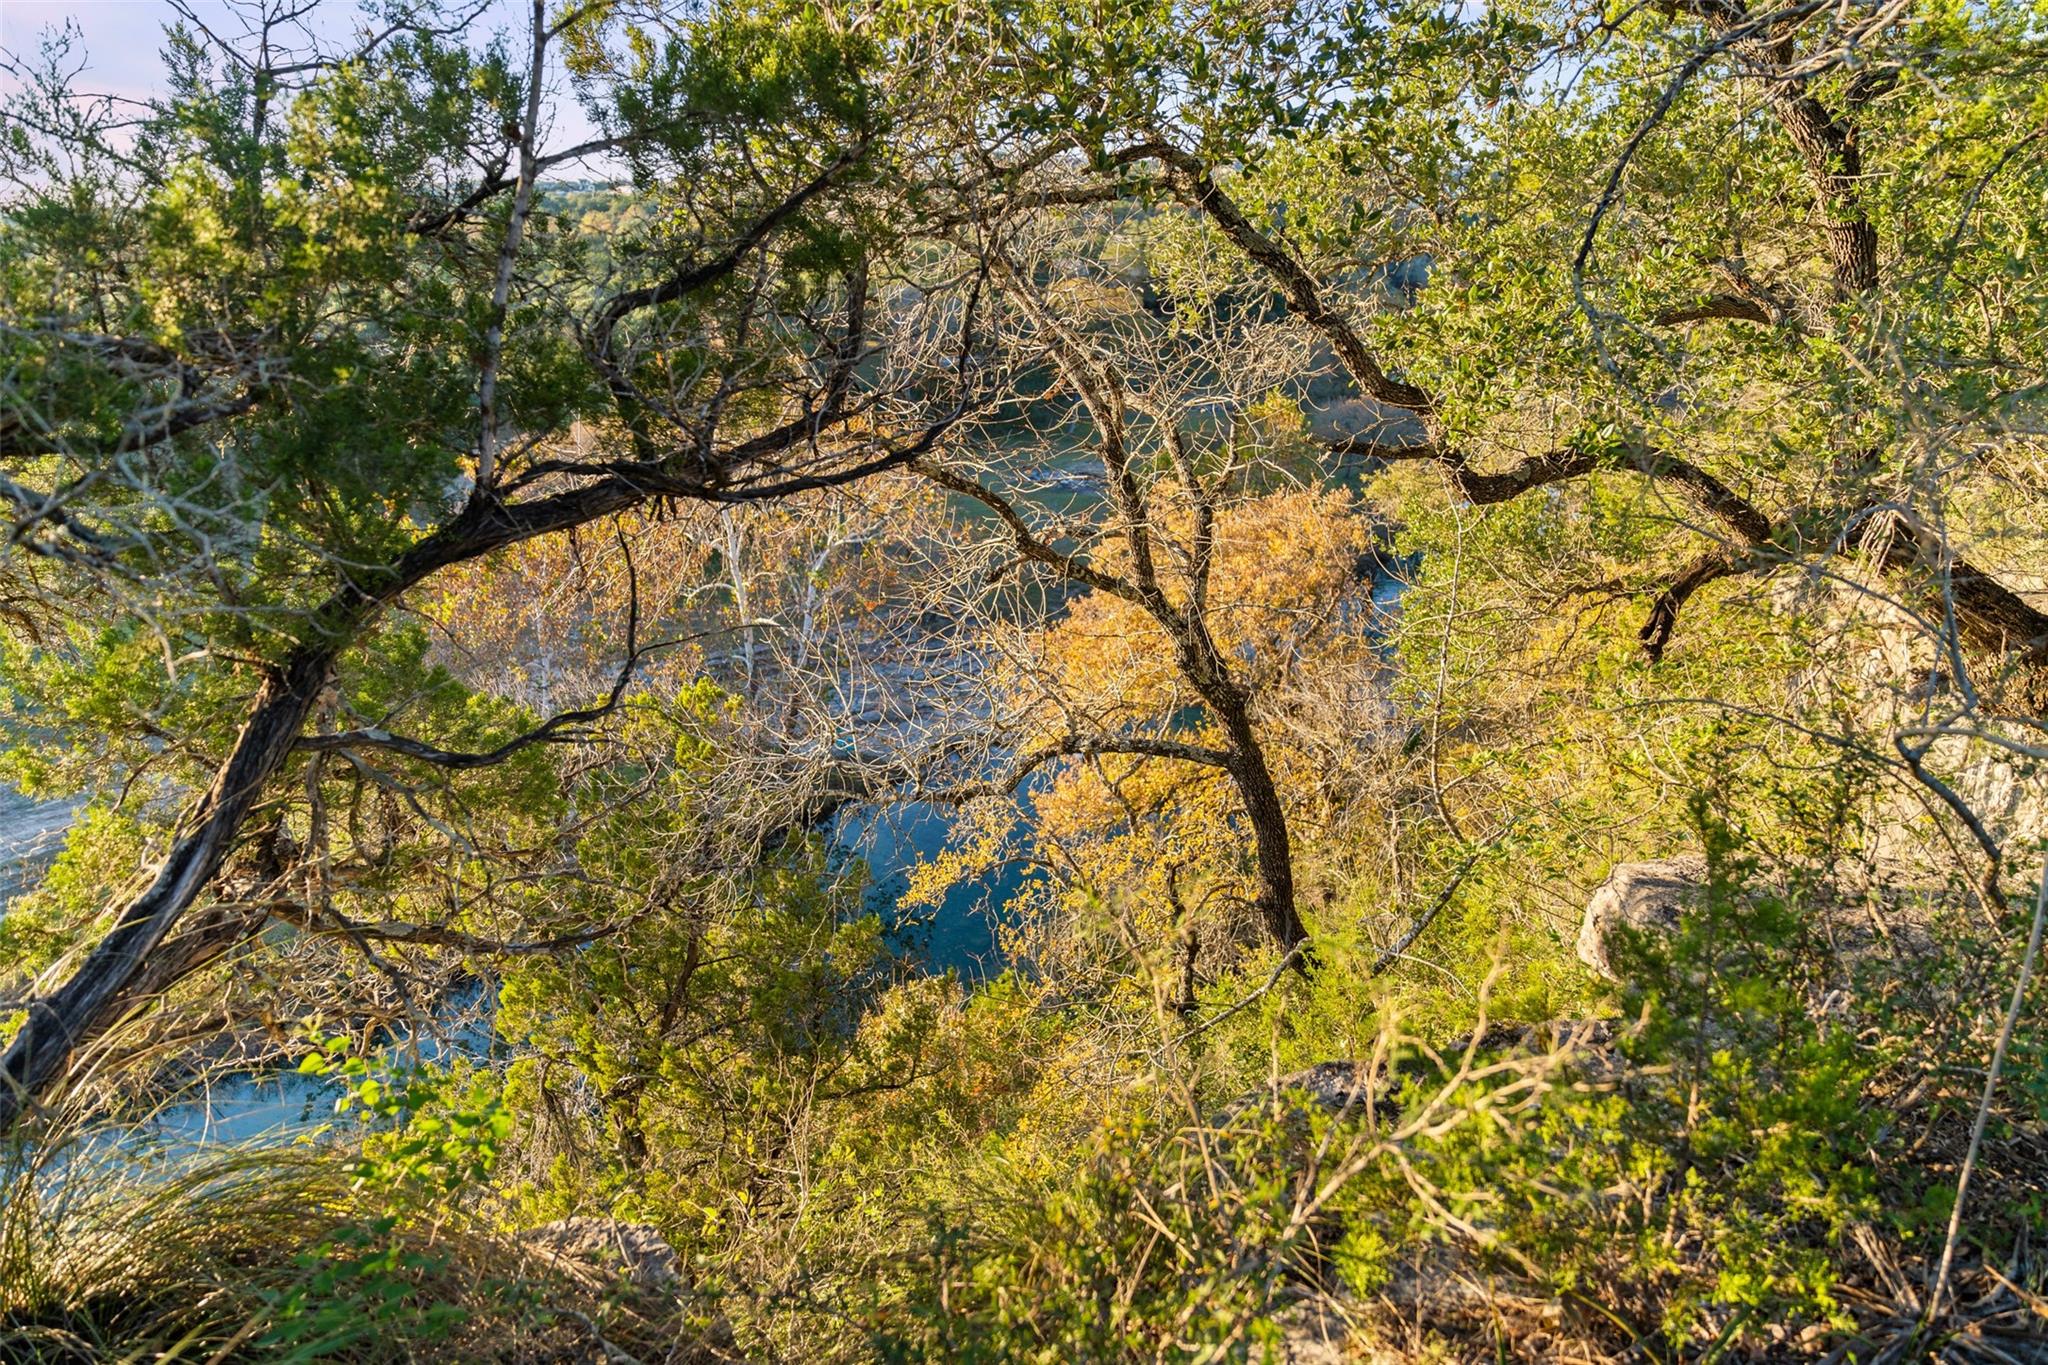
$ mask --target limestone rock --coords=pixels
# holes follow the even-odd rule
[[[1352,1329],[1335,1303],[1327,1301],[1299,1303],[1277,1316],[1282,1331],[1281,1358],[1288,1365],[1344,1365],[1355,1358],[1349,1347]]]
[[[1705,859],[1695,854],[1617,865],[1587,903],[1577,943],[1578,958],[1606,978],[1617,979],[1608,955],[1615,930],[1625,927],[1650,935],[1675,931],[1682,910],[1692,903],[1708,875]]]
[[[581,1267],[621,1273],[635,1286],[652,1289],[667,1288],[681,1283],[681,1266],[676,1252],[652,1226],[596,1217],[569,1217],[535,1227],[520,1235],[522,1242],[552,1259],[572,1263]]]

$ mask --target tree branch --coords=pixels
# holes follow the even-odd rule
[[[1659,663],[1675,629],[1678,615],[1691,596],[1708,583],[1737,574],[1745,566],[1724,550],[1715,549],[1699,557],[1658,595],[1638,636],[1646,655],[1651,663]]]
[[[1278,283],[1294,311],[1326,336],[1363,392],[1380,403],[1413,411],[1432,424],[1437,410],[1434,398],[1419,386],[1391,377],[1370,350],[1354,326],[1325,300],[1315,280],[1286,248],[1268,238],[1249,221],[1231,197],[1216,185],[1205,164],[1198,158],[1162,141],[1131,149],[1127,154],[1154,157],[1172,169],[1183,194],[1207,215],[1240,250]]]

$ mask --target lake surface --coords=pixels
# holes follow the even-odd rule
[[[900,904],[912,870],[943,850],[954,818],[949,809],[920,801],[895,805],[858,807],[835,820],[831,837],[841,850],[866,862],[870,877],[863,906],[883,919],[897,948],[923,962],[932,972],[956,971],[964,981],[975,982],[999,973],[1004,966],[997,935],[1003,908],[1024,884],[1027,871],[1021,862],[1007,862],[986,874],[951,887],[937,908],[907,908]],[[1023,821],[1030,819],[1029,791],[1021,796]]]

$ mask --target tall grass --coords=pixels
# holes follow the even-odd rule
[[[396,1216],[357,1181],[351,1152],[329,1145],[254,1143],[222,1148],[152,1144],[139,1127],[101,1126],[12,1142],[0,1155],[0,1355],[6,1362],[552,1360],[633,1357],[632,1346],[663,1357],[684,1337],[675,1302],[624,1287],[600,1268],[566,1264],[540,1256],[477,1209],[440,1208]]]
[[[149,1152],[134,1129],[101,1128],[12,1144],[4,1154],[4,1204],[0,1204],[0,1354],[22,1360],[209,1358],[261,1335],[267,1313],[309,1269],[301,1254],[328,1241],[356,1213],[346,1166],[316,1148],[256,1146],[219,1151]]]

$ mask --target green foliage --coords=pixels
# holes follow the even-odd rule
[[[448,1338],[475,1310],[442,1300],[429,1287],[449,1267],[449,1256],[424,1248],[408,1227],[488,1179],[512,1121],[491,1086],[479,1083],[460,1090],[447,1077],[422,1069],[381,1066],[352,1052],[353,1039],[338,1037],[324,1039],[300,1062],[299,1074],[334,1079],[346,1087],[336,1102],[336,1115],[354,1118],[371,1129],[353,1169],[356,1187],[380,1213],[343,1226],[299,1257],[310,1274],[275,1299],[269,1328],[256,1343],[282,1360],[303,1361],[356,1352],[363,1346],[394,1335],[423,1348]]]
[[[1526,1123],[1510,1129],[1473,1125],[1412,1149],[1400,1183],[1362,1182],[1352,1209],[1387,1237],[1458,1234],[1538,1278],[1550,1294],[1595,1299],[1673,1345],[1770,1326],[1846,1326],[1838,1296],[1849,1230],[1884,1217],[1884,1166],[1874,1153],[1886,1142],[1887,1116],[1868,1099],[1889,1058],[1859,1043],[1853,1018],[1830,1019],[1815,1012],[1825,948],[1814,940],[1810,908],[1756,880],[1757,864],[1701,797],[1693,805],[1711,869],[1703,900],[1670,937],[1637,937],[1619,955],[1630,986],[1623,1015],[1638,1021],[1619,1046],[1628,1066],[1618,1085],[1587,1092],[1558,1088]],[[1410,1191],[1419,1185],[1439,1195],[1418,1209]]]
[[[487,1180],[512,1123],[493,1087],[481,1078],[462,1086],[450,1075],[414,1064],[397,1068],[355,1054],[355,1040],[339,1035],[322,1040],[300,1061],[297,1074],[334,1079],[346,1087],[335,1103],[335,1114],[367,1125],[371,1131],[355,1170],[355,1180],[391,1205],[415,1200],[430,1206]]]
[[[878,1316],[879,1353],[888,1360],[1037,1361],[1151,1359],[1278,1360],[1279,1331],[1270,1318],[1284,1303],[1284,1282],[1313,1264],[1318,1228],[1300,1216],[1300,1177],[1291,1161],[1272,1160],[1298,1137],[1282,1119],[1262,1116],[1203,1135],[1138,1122],[1113,1120],[1092,1134],[1067,1181],[1051,1189],[995,1188],[986,1193],[993,1206],[968,1226],[940,1223],[913,1299]]]
[[[327,1241],[304,1255],[309,1277],[281,1295],[273,1310],[273,1325],[256,1342],[257,1348],[283,1361],[306,1361],[341,1355],[381,1339],[399,1338],[426,1350],[443,1341],[469,1317],[469,1308],[421,1296],[420,1284],[447,1268],[446,1258],[410,1248],[392,1237],[397,1219],[388,1215],[337,1230]]]
[[[531,963],[507,974],[499,999],[499,1030],[528,1051],[507,1073],[507,1101],[532,1122],[546,1124],[560,1106],[552,1097],[565,1085],[594,1098],[587,1117],[564,1131],[530,1133],[534,1148],[564,1153],[532,1177],[523,1194],[536,1212],[601,1211],[654,1220],[679,1237],[719,1245],[728,1222],[754,1217],[762,1169],[785,1161],[804,1109],[823,1095],[853,1096],[889,1082],[892,1070],[914,1066],[920,1024],[913,1015],[876,1029],[862,1026],[895,975],[877,918],[857,912],[859,887],[827,872],[819,842],[808,839],[748,879],[746,909],[720,919],[648,915],[585,953]]]
[[[521,35],[479,40],[432,6],[367,57],[267,73],[182,26],[170,34],[165,96],[132,128],[72,96],[57,43],[0,128],[0,490],[16,517],[0,602],[0,776],[34,798],[84,798],[50,870],[0,914],[7,1031],[158,862],[291,657],[335,646],[173,945],[202,961],[92,1042],[88,1103],[114,1118],[281,1041],[276,1019],[389,1020],[401,972],[437,1007],[482,981],[496,1035],[490,1054],[444,1067],[394,1066],[325,1035],[300,1070],[346,1087],[325,1148],[156,1167],[61,1142],[10,1152],[0,1265],[0,1349],[359,1359],[514,1354],[567,1320],[578,1352],[640,1291],[609,1284],[557,1321],[506,1230],[569,1214],[652,1223],[685,1267],[643,1338],[661,1349],[732,1335],[764,1359],[1275,1359],[1300,1301],[1406,1295],[1436,1267],[1490,1275],[1605,1351],[1849,1350],[1916,1302],[1873,1306],[1866,1258],[1910,1286],[1945,1238],[1979,1064],[2026,915],[2005,902],[1952,806],[2038,787],[2038,703],[1977,704],[2004,680],[1950,629],[1958,588],[1989,572],[2032,591],[2044,552],[2041,5],[1932,1],[1869,31],[1854,7],[1787,14],[1768,54],[1698,8],[1138,0],[759,4],[589,5],[555,12],[571,92],[613,147],[621,184],[547,184],[498,295],[528,93]],[[754,762],[860,749],[839,718],[721,690],[680,653],[549,734],[527,655],[615,645],[591,537],[514,544],[513,518],[589,495],[630,563],[635,641],[683,642],[713,578],[645,488],[744,498],[719,452],[783,428],[803,436],[748,477],[807,477],[843,425],[899,458],[888,423],[933,398],[924,365],[956,286],[979,307],[973,340],[931,367],[1073,475],[1092,424],[1011,315],[1012,267],[1115,373],[1137,429],[1189,438],[1189,463],[1140,463],[1147,490],[1212,482],[1271,511],[1215,577],[1222,653],[1269,667],[1251,715],[1271,741],[1315,950],[1311,975],[1243,932],[1244,837],[1222,779],[1175,781],[1136,754],[1093,754],[1035,793],[1032,881],[1005,912],[1009,968],[987,982],[924,974],[864,901],[865,876],[758,787]],[[1180,607],[1147,588],[1056,603],[1035,584],[1014,600],[1071,645],[1076,687],[1032,723],[1055,740],[1083,719],[1208,741],[1154,623]],[[2025,1280],[2048,1088],[2040,1007],[2024,1000],[1963,1249]],[[1695,847],[1709,876],[1677,927],[1617,947],[1618,992],[1571,961],[1584,894],[1617,863]],[[1822,187],[1773,102],[1796,96],[1854,121],[1855,187]],[[1328,364],[1333,317],[1426,405],[1371,405]],[[1825,224],[1851,198],[1882,246],[1882,288],[1844,289]],[[1326,450],[1333,402],[1419,442],[1357,470]],[[1014,811],[982,809],[932,883],[1012,857]],[[1053,541],[1099,567],[1108,495],[1091,487],[1061,501]],[[1341,1062],[1372,1080],[1369,1108],[1272,1087],[1272,1077]],[[1247,252],[1157,146],[1194,156],[1268,247]],[[1360,561],[1374,534],[1409,579],[1395,611],[1365,611]],[[390,588],[455,525],[477,552],[404,595]],[[977,600],[1029,570],[1004,559],[925,575]],[[1608,1040],[1557,1058],[1523,1026],[1593,1018]],[[1904,903],[1898,943],[1867,951],[1838,929]],[[1219,525],[1190,513],[1157,541],[1176,565]],[[1003,463],[960,424],[918,450]],[[503,482],[478,491],[486,387]],[[861,551],[931,567],[921,531]],[[1338,528],[1322,592],[1301,537]],[[152,424],[209,394],[222,408],[172,432]],[[1010,618],[961,652],[1010,659]],[[1572,468],[1501,500],[1486,481]],[[241,915],[241,936],[209,958],[203,932]],[[1650,604],[1684,616],[1647,652]],[[850,280],[873,283],[850,351]],[[845,655],[805,655],[836,692]],[[2000,826],[2008,874],[2031,841]]]

